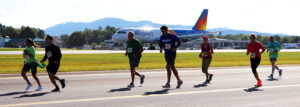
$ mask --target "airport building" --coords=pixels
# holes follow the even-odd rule
[[[216,49],[246,49],[248,44],[251,41],[247,40],[231,40],[227,39],[213,38],[209,38],[209,43],[211,43],[212,47]],[[199,39],[189,41],[182,44],[181,48],[186,48],[197,49],[201,49],[201,43],[203,43],[203,39],[201,38],[197,38]]]
[[[5,41],[3,37],[0,37],[0,48],[3,47],[4,47],[5,43]]]

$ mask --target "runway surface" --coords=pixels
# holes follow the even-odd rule
[[[291,107],[300,107],[300,65],[284,65],[280,66],[283,70],[283,77],[278,77],[278,71],[275,72],[275,79],[271,80],[267,78],[271,71],[271,66],[262,66],[258,68],[259,75],[264,85],[260,89],[252,88],[256,81],[251,71],[250,67],[222,67],[210,68],[209,71],[214,74],[212,82],[206,85],[201,83],[205,80],[204,75],[199,68],[187,68],[179,69],[179,73],[184,83],[180,89],[176,89],[176,79],[172,74],[171,89],[163,89],[161,86],[165,84],[166,80],[166,72],[164,69],[146,70],[139,70],[142,74],[146,75],[145,83],[142,85],[139,84],[139,79],[137,76],[135,83],[136,87],[132,88],[126,88],[130,81],[130,75],[128,70],[122,71],[100,71],[82,72],[58,73],[58,76],[67,80],[66,82],[67,86],[59,92],[50,92],[54,88],[52,85],[46,74],[38,74],[44,89],[41,91],[34,91],[37,85],[30,75],[30,81],[35,85],[28,91],[24,91],[26,86],[25,82],[19,75],[13,74],[8,74],[0,75],[0,107],[16,106],[35,107],[133,107],[137,106],[150,107],[156,106],[177,107],[183,106],[186,107],[193,107],[197,106],[204,107],[234,107],[255,106],[278,107],[282,106]]]

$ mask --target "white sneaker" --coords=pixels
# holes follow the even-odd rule
[[[39,87],[35,90],[38,91],[39,91],[43,89],[42,86],[37,86]]]
[[[31,86],[32,88],[32,84],[28,84],[25,90],[26,90],[26,91],[30,89]]]

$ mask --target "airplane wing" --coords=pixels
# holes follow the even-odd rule
[[[183,39],[194,39],[199,38],[205,35],[216,34],[220,34],[221,32],[222,31],[218,31],[214,32],[209,32],[197,33],[189,34],[179,35],[178,38]]]

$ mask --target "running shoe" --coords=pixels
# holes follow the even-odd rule
[[[282,76],[282,69],[277,70],[279,71],[279,76]]]
[[[274,79],[273,76],[273,74],[271,74],[267,77],[270,79]]]
[[[213,74],[210,74],[209,76],[209,80],[208,81],[210,82],[212,80]]]
[[[28,84],[25,90],[26,90],[26,91],[30,89],[33,85],[31,83],[29,84]]]
[[[37,86],[39,87],[35,90],[37,91],[41,91],[43,89],[42,86]]]
[[[261,87],[262,85],[262,83],[260,79],[257,84],[257,85],[254,86],[256,87]]]
[[[177,87],[177,89],[180,88],[183,83],[182,79],[181,81],[180,79],[177,83],[176,89]]]
[[[130,83],[128,86],[128,88],[132,88],[135,87],[134,83]]]
[[[143,84],[144,83],[145,75],[141,75],[140,80],[140,84]]]
[[[62,86],[63,89],[65,86],[65,79],[61,79],[60,82]]]
[[[164,86],[161,87],[165,88],[170,88],[170,83],[166,83]]]
[[[60,90],[57,86],[56,88],[52,90],[52,92],[56,92],[60,91]]]

